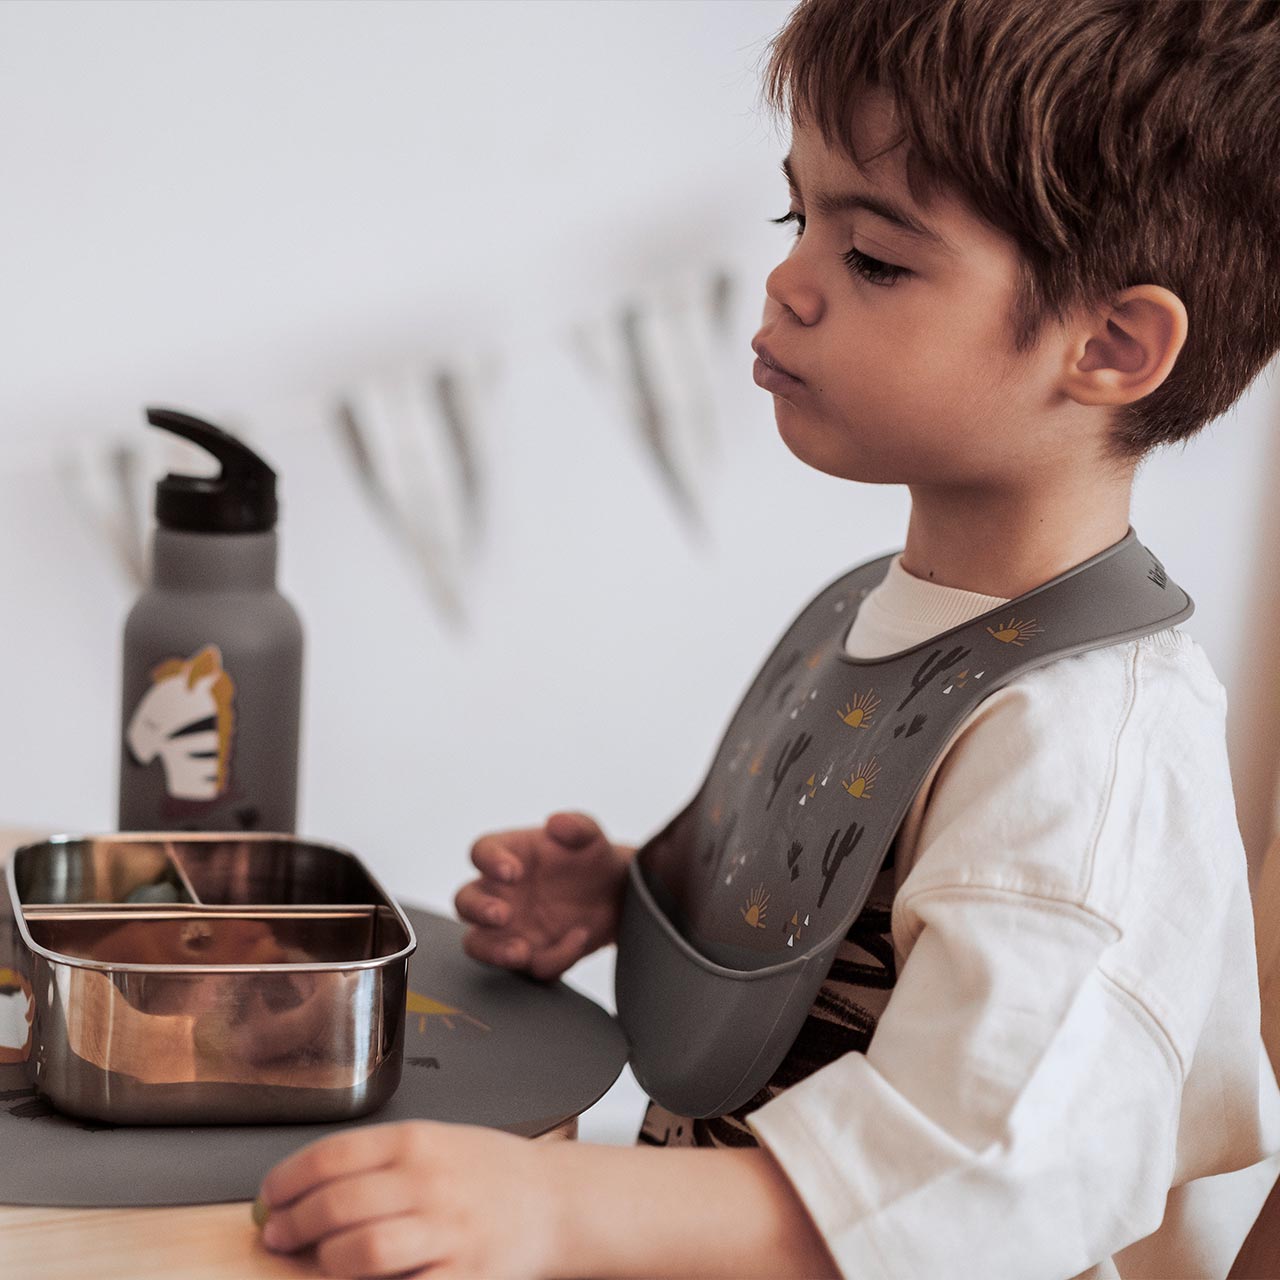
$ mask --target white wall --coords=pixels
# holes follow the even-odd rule
[[[0,272],[5,303],[0,311],[0,669],[4,674],[0,820],[75,830],[113,825],[119,640],[133,588],[61,476],[67,460],[122,437],[149,438],[140,406],[168,402],[226,423],[257,443],[282,472],[282,585],[302,613],[308,634],[301,829],[357,848],[396,893],[450,914],[475,836],[573,806],[594,812],[619,839],[640,841],[695,789],[739,692],[793,610],[850,564],[902,545],[906,492],[844,483],[805,469],[776,438],[770,399],[749,377],[765,277],[791,232],[767,223],[786,208],[778,137],[756,109],[758,56],[791,7],[785,0],[576,3],[10,3],[0,6]],[[469,359],[497,359],[481,425],[490,524],[465,569],[466,632],[451,629],[355,484],[331,424],[335,395],[412,378],[436,358]],[[1264,674],[1251,668],[1256,543],[1276,418],[1271,387],[1263,385],[1183,452],[1152,460],[1140,479],[1133,524],[1199,605],[1187,628],[1203,643],[1233,697],[1233,760],[1245,759],[1234,708]],[[567,335],[578,325],[603,329],[625,299],[692,295],[722,265],[737,283],[730,337],[704,359],[716,414],[710,447],[680,443],[707,515],[707,538],[691,539],[618,397],[579,361]],[[629,1142],[639,1121],[640,1096],[628,1074],[583,1123],[584,1136]],[[612,1008],[611,953],[573,969],[570,982]]]

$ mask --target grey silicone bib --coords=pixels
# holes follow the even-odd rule
[[[959,724],[983,698],[1018,675],[1046,662],[1168,628],[1192,615],[1193,603],[1130,529],[1115,545],[1001,607],[899,653],[865,661],[845,654],[844,641],[862,600],[887,572],[893,554],[867,562],[828,585],[795,619],[758,673],[728,726],[705,780],[689,804],[638,851],[631,865],[619,933],[614,995],[636,1079],[655,1101],[679,1115],[707,1118],[739,1108],[767,1082],[795,1039],[921,782]]]

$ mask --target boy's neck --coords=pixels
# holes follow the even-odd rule
[[[911,485],[912,510],[900,567],[914,576],[941,585],[1009,599],[1023,595],[1121,540],[1128,530],[1133,474],[1107,481],[1093,474],[1086,484],[1075,485],[1058,480],[1039,489],[977,492]]]

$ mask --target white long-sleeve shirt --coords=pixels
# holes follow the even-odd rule
[[[1280,1092],[1262,1045],[1251,903],[1225,745],[1226,694],[1199,644],[1173,627],[1141,639],[1058,659],[1021,675],[985,698],[959,726],[925,779],[896,837],[891,933],[897,975],[866,1052],[846,1052],[744,1116],[745,1125],[779,1162],[848,1280],[1037,1280],[1224,1277],[1280,1171]],[[845,644],[854,657],[898,652],[1006,601],[917,579],[894,560],[885,579],[865,599]],[[664,1112],[672,1142],[691,1126]]]

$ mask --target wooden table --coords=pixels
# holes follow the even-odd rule
[[[324,1274],[312,1262],[272,1254],[260,1244],[258,1228],[252,1222],[250,1201],[224,1204],[156,1208],[60,1209],[0,1206],[0,1275],[15,1280],[218,1280],[255,1280],[259,1277],[314,1277]],[[577,1138],[577,1118],[533,1140],[539,1141]]]
[[[262,1246],[251,1216],[251,1202],[243,1202],[155,1208],[38,1208],[0,1205],[0,1276],[17,1280],[162,1280],[254,1280],[260,1277],[315,1277],[323,1274],[309,1258],[291,1258],[271,1253]],[[14,847],[47,837],[49,832],[0,829],[0,866]],[[577,1139],[577,1116],[532,1139],[538,1141]],[[6,1159],[21,1159],[21,1152],[5,1152]]]

